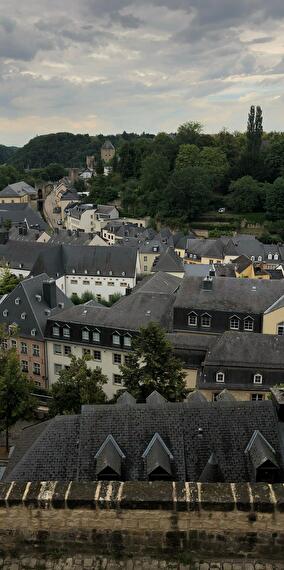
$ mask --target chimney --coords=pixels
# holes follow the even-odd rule
[[[213,278],[210,276],[208,276],[204,278],[202,284],[202,289],[207,291],[211,291],[213,288]]]
[[[54,279],[49,279],[47,282],[47,280],[43,282],[42,286],[43,298],[46,303],[50,309],[55,308],[57,305],[57,299],[56,284]]]

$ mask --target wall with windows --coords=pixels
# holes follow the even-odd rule
[[[250,368],[243,366],[232,366],[228,367],[224,366],[220,364],[205,365],[198,380],[198,388],[212,390],[221,390],[225,388],[231,390],[252,392],[250,391],[268,392],[271,387],[284,382],[284,368],[274,368],[271,362],[271,368],[259,367],[252,364]]]
[[[87,274],[83,275],[74,274],[61,277],[56,281],[57,286],[70,298],[73,293],[77,293],[80,297],[84,292],[88,291],[92,292],[96,297],[108,300],[112,295],[117,294],[124,296],[126,293],[127,289],[132,289],[136,284],[136,278],[108,276],[100,276],[102,275],[92,276]]]
[[[45,353],[45,343],[36,339],[31,339],[24,337],[17,337],[13,338],[10,338],[3,341],[3,347],[12,348],[16,349],[19,358],[21,369],[37,386],[46,387],[46,376]]]
[[[266,334],[279,334],[284,335],[284,307],[282,307],[263,316],[263,327],[262,332]]]
[[[206,334],[211,333],[221,333],[227,330],[233,330],[249,332],[266,332],[262,330],[261,315],[238,313],[231,313],[228,311],[220,311],[210,310],[210,306],[208,303],[208,309],[198,310],[191,308],[186,309],[175,307],[174,310],[174,321],[173,326],[174,330],[185,330],[189,332],[202,332]]]
[[[236,400],[241,401],[261,401],[267,399],[270,393],[271,392],[257,391],[257,387],[254,391],[242,390],[231,390],[230,388],[230,393]],[[199,391],[205,396],[208,401],[215,401],[222,390],[222,386],[216,386],[216,389],[200,389]]]

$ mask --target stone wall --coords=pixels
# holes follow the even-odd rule
[[[0,549],[4,552],[24,552],[36,547],[44,552],[62,552],[69,554],[81,552],[118,557],[143,556],[147,555],[175,559],[186,556],[224,556],[281,558],[284,548],[284,484],[215,484],[160,482],[102,482],[84,483],[42,482],[22,483],[0,483]]]

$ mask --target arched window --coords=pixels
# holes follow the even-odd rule
[[[274,253],[274,260],[278,260],[279,258],[279,256],[277,252],[275,255]]]
[[[224,373],[219,371],[219,372],[216,373],[216,382],[221,383],[225,382],[225,375]]]
[[[260,373],[256,373],[255,375],[254,373],[254,379],[253,377],[254,384],[262,384],[262,375]]]
[[[268,260],[272,260],[272,255],[270,252],[268,255]]]

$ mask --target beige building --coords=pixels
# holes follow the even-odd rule
[[[119,213],[115,206],[101,205],[94,206],[93,204],[76,204],[68,209],[65,225],[67,230],[77,230],[89,233],[101,232],[102,229],[110,220],[119,218]]]
[[[284,336],[284,296],[283,296],[264,312],[263,319],[263,328],[262,332],[265,334],[277,335]]]
[[[34,188],[23,181],[21,181],[7,186],[0,192],[0,202],[3,204],[20,204],[27,203],[36,208],[37,202],[37,192]]]
[[[101,158],[104,163],[108,163],[114,158],[115,154],[115,148],[111,142],[111,141],[108,140],[102,145],[101,150]]]

